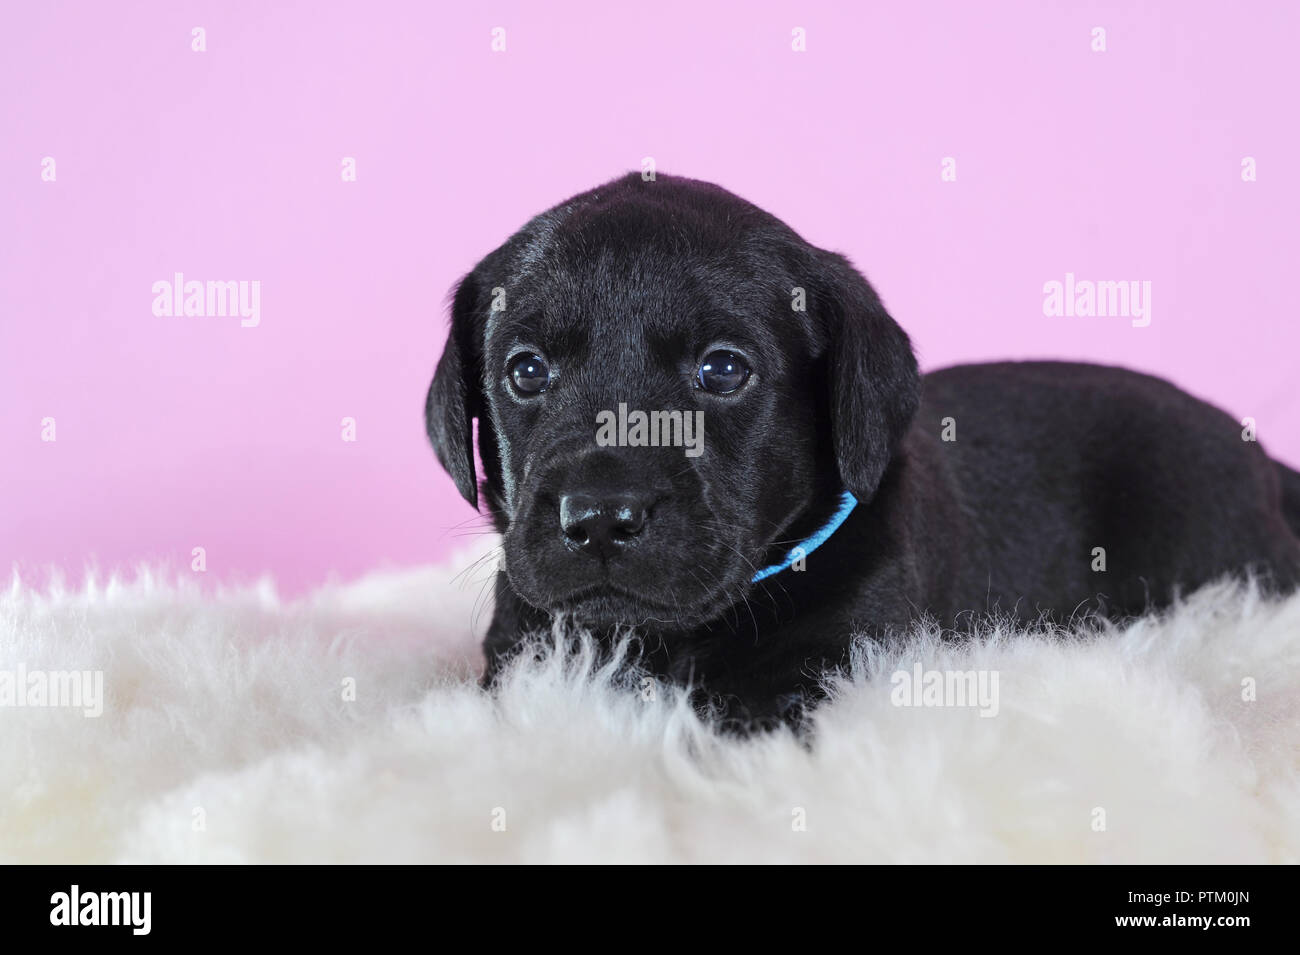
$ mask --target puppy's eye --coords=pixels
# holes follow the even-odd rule
[[[521,395],[532,395],[543,392],[550,383],[550,370],[544,359],[533,353],[522,353],[512,358],[508,364],[509,373],[513,386]]]
[[[726,350],[718,350],[708,354],[704,359],[697,373],[698,384],[705,390],[717,394],[727,394],[737,391],[745,382],[750,374],[750,369],[741,356],[734,352]]]

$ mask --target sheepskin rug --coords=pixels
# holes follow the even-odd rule
[[[614,679],[587,654],[553,652],[513,668],[495,699],[476,687],[479,637],[489,615],[471,554],[443,566],[382,573],[285,602],[269,583],[205,594],[192,582],[143,572],[131,580],[34,590],[17,580],[0,599],[0,671],[103,671],[103,714],[68,707],[0,707],[0,862],[947,862],[1295,862],[1300,853],[1300,600],[1268,600],[1247,586],[1221,584],[1195,593],[1170,613],[1088,635],[1025,633],[993,627],[977,641],[945,644],[923,628],[888,648],[862,643],[851,672],[836,680],[806,739],[785,731],[738,739],[701,723],[676,692]],[[996,714],[968,706],[902,706],[896,672],[980,671],[999,675]]]

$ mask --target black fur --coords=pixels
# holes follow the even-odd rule
[[[426,424],[439,457],[464,497],[477,507],[471,420],[479,420],[483,502],[504,539],[505,568],[496,581],[496,613],[487,638],[488,678],[521,638],[563,612],[603,633],[622,623],[645,633],[643,663],[659,674],[698,687],[702,700],[744,720],[790,719],[816,694],[819,674],[844,663],[852,631],[886,635],[924,613],[959,631],[986,610],[1012,614],[1021,621],[1065,621],[1091,611],[1116,619],[1167,605],[1175,595],[1226,574],[1257,573],[1279,590],[1300,582],[1300,474],[1269,459],[1232,418],[1160,379],[1116,368],[1048,361],[959,366],[920,377],[908,339],[863,277],[841,256],[815,249],[777,219],[714,185],[664,175],[649,183],[634,174],[573,198],[532,220],[463,279],[454,298],[451,333],[429,392]],[[614,556],[574,550],[558,526],[558,498],[577,489],[640,495],[650,509],[644,531]],[[623,402],[629,409],[705,411],[704,454],[688,459],[680,448],[596,447],[596,415]],[[823,523],[846,487],[862,502],[842,528],[797,571],[788,570],[751,586],[749,578]],[[720,343],[744,352],[755,370],[736,395],[715,395],[692,387],[701,354]],[[522,348],[549,358],[556,377],[544,395],[521,399],[509,386],[506,361]],[[1105,548],[1106,571],[1094,571],[1094,548]],[[947,418],[953,419],[956,441],[940,440]],[[807,309],[793,307],[802,288]]]

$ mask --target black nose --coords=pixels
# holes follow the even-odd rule
[[[581,493],[564,494],[560,499],[559,518],[563,533],[572,546],[582,551],[608,557],[634,542],[644,529],[648,516],[648,504],[646,500],[633,494],[606,494],[598,496]]]

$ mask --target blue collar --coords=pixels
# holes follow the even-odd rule
[[[850,491],[844,491],[841,496],[839,507],[824,525],[792,549],[781,562],[767,567],[757,572],[750,582],[755,583],[791,567],[795,562],[805,557],[825,542],[843,523],[859,502]]]

